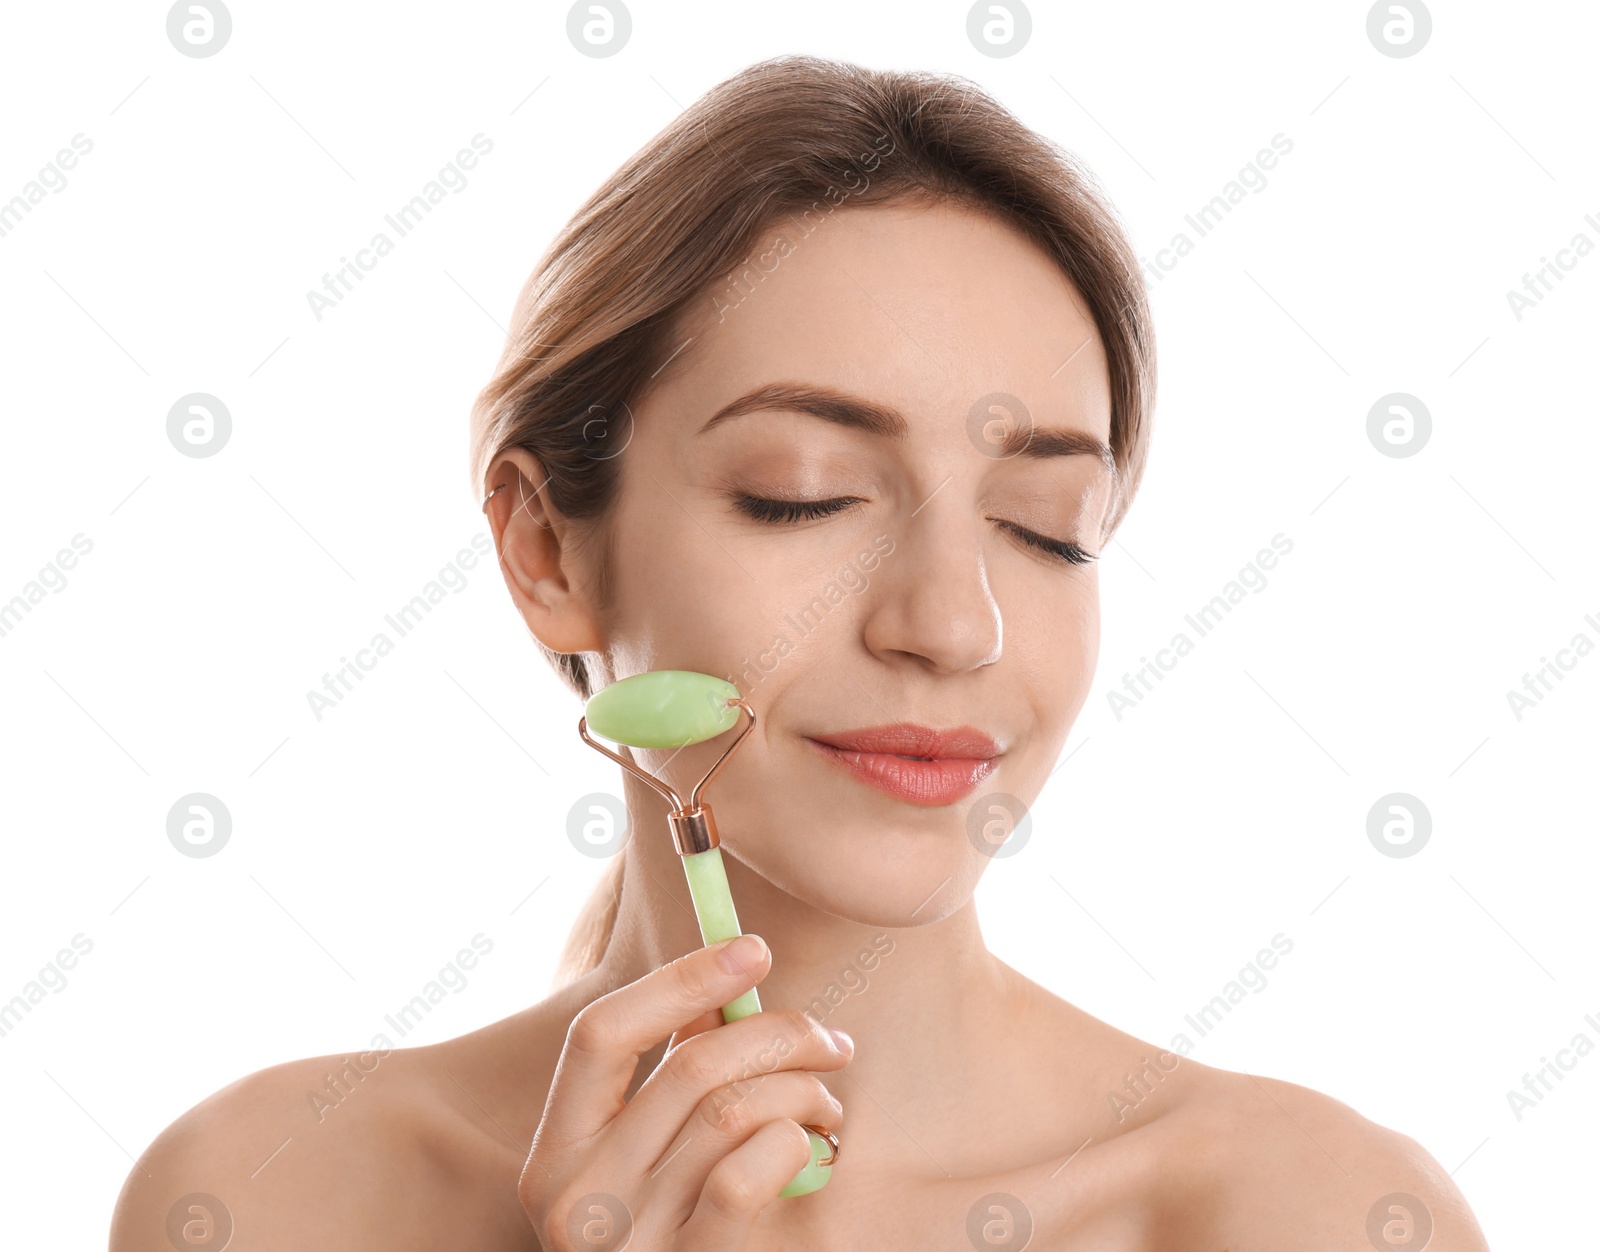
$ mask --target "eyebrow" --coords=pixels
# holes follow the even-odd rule
[[[785,382],[767,384],[753,389],[718,409],[698,431],[700,435],[733,418],[760,411],[781,410],[805,413],[847,428],[901,441],[908,436],[910,427],[904,416],[893,407],[829,387]],[[998,450],[997,457],[1049,458],[1078,455],[1092,455],[1114,474],[1117,470],[1112,450],[1096,436],[1072,429],[1043,429],[1026,425],[1012,428]]]

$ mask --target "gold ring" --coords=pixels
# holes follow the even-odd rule
[[[838,1160],[841,1149],[840,1141],[837,1136],[828,1130],[820,1126],[809,1124],[802,1124],[802,1128],[828,1141],[832,1150],[830,1155],[815,1162],[818,1166],[825,1165],[831,1166]]]

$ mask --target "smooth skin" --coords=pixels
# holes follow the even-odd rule
[[[531,631],[553,649],[597,653],[607,681],[662,667],[732,676],[762,715],[711,791],[740,917],[765,940],[752,965],[732,975],[702,946],[658,794],[624,777],[632,827],[615,934],[599,968],[520,1013],[455,1040],[393,1051],[317,1126],[304,1099],[344,1057],[292,1061],[243,1078],[189,1110],[156,1139],[131,1173],[114,1217],[111,1252],[167,1252],[166,1215],[177,1196],[206,1191],[228,1203],[242,1248],[531,1250],[616,1247],[600,1192],[627,1205],[633,1249],[955,1249],[1015,1246],[1019,1207],[979,1203],[997,1192],[1025,1207],[1033,1249],[1371,1252],[1368,1214],[1393,1192],[1415,1197],[1432,1218],[1431,1252],[1480,1252],[1487,1246],[1456,1185],[1421,1146],[1328,1096],[1289,1082],[1210,1067],[1104,1024],[1027,979],[986,950],[971,892],[990,859],[968,835],[968,809],[998,791],[1031,802],[1045,784],[1089,691],[1099,648],[1096,570],[1039,545],[1066,542],[1098,556],[1116,479],[1094,455],[993,457],[968,434],[973,405],[994,392],[1021,398],[1037,428],[1111,438],[1106,354],[1079,295],[1053,262],[1014,229],[966,209],[940,204],[857,207],[835,213],[733,307],[698,306],[680,328],[688,341],[622,433],[622,492],[604,541],[553,509],[538,461],[520,448],[502,456],[488,483],[510,483],[488,509],[508,590]],[[899,720],[986,730],[1003,751],[975,796],[950,806],[906,804],[845,774],[806,737]],[[865,431],[786,406],[704,424],[735,397],[776,382],[850,393],[899,412],[904,429]],[[844,1147],[829,1185],[809,1197],[774,1199],[808,1157],[802,1121],[833,1128]],[[678,751],[632,750],[637,763],[686,791],[726,746],[716,740]],[[762,520],[739,508],[738,497],[847,501],[834,513],[795,522]],[[767,1011],[724,1027],[715,1008],[758,982]],[[606,607],[595,597],[596,560],[608,542],[616,592]],[[1383,1247],[1418,1248],[1395,1211]],[[1146,1075],[1147,1095],[1117,1112],[1129,1075]]]

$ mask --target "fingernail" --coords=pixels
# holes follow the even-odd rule
[[[854,1047],[853,1039],[844,1031],[834,1028],[828,1028],[828,1032],[834,1041],[835,1047],[843,1054],[847,1056],[853,1055]]]
[[[717,959],[723,970],[730,974],[752,976],[760,964],[767,947],[758,935],[746,934],[738,937],[725,945],[718,951]]]

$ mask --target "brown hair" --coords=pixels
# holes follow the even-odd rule
[[[1118,219],[1091,174],[1070,154],[1028,128],[974,82],[956,75],[876,70],[806,54],[757,62],[713,87],[628,160],[584,203],[548,248],[520,293],[507,342],[492,378],[474,402],[471,417],[471,470],[475,504],[491,486],[487,474],[502,451],[520,445],[539,459],[554,507],[602,544],[631,414],[668,365],[684,368],[681,327],[694,313],[764,277],[750,252],[771,228],[786,219],[805,235],[841,207],[947,199],[988,213],[1019,230],[1056,260],[1085,301],[1106,350],[1112,403],[1111,444],[1119,479],[1105,534],[1115,532],[1145,468],[1155,384],[1154,334],[1139,266]],[[573,930],[561,963],[567,978],[587,972],[602,956],[619,901],[622,857],[618,856]],[[597,677],[585,654],[560,654],[539,644],[566,684],[586,700]],[[598,561],[596,596],[609,596],[608,562]]]

